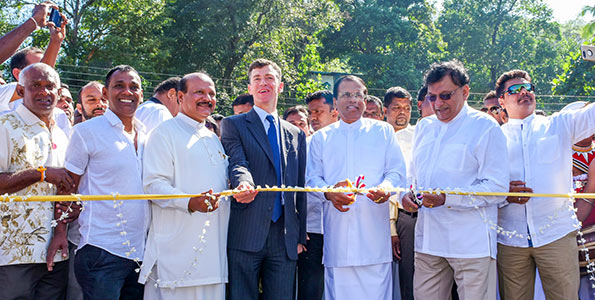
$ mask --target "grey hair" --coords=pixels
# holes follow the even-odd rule
[[[18,84],[25,87],[25,83],[28,81],[29,73],[32,69],[36,69],[49,78],[56,78],[56,85],[58,88],[61,84],[59,75],[54,68],[44,63],[35,63],[28,66],[23,69],[19,74],[19,79]]]

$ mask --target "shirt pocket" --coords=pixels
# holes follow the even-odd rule
[[[548,164],[552,163],[556,161],[560,158],[559,143],[559,138],[557,134],[552,136],[546,137],[538,139],[537,144],[537,148],[538,162],[541,163]]]

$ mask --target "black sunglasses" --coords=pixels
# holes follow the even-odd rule
[[[435,102],[437,99],[437,97],[441,97],[439,98],[444,101],[452,99],[451,98],[453,94],[463,86],[459,86],[458,88],[448,93],[442,93],[438,95],[426,95],[425,99],[431,102]]]

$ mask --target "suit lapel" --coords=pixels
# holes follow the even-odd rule
[[[272,164],[274,165],[272,153],[264,127],[257,113],[253,109],[247,113],[246,120],[248,124],[247,128],[252,134],[255,138]]]
[[[287,130],[286,126],[283,123],[283,121],[280,121],[281,135],[280,142],[281,140],[281,146],[282,164],[283,178],[285,178],[287,162],[288,151],[289,147],[290,139],[289,137],[291,133]]]

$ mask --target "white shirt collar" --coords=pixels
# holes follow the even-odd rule
[[[528,124],[532,122],[533,121],[535,117],[535,113],[533,111],[533,113],[523,119],[516,119],[510,118],[508,121],[509,124],[514,125]]]
[[[116,127],[124,128],[124,126],[120,118],[112,111],[108,108],[104,113],[104,117],[107,119],[111,126]],[[135,116],[133,120],[133,121],[135,129],[143,132],[145,131],[145,127]]]
[[[15,108],[16,112],[23,120],[27,125],[32,125],[36,123],[43,123],[39,118],[24,105],[19,105]]]
[[[268,124],[268,121],[266,121],[266,117],[269,115],[272,115],[276,123],[278,123],[278,114],[276,109],[271,113],[266,112],[266,111],[259,107],[255,105],[253,108],[258,115],[261,120],[262,123],[264,124]]]
[[[185,123],[196,129],[197,131],[201,129],[205,126],[205,122],[199,122],[182,113],[180,111],[176,117]]]
[[[447,122],[440,121],[439,124],[443,125],[444,126],[451,124],[453,124],[458,121],[458,120],[463,118],[463,116],[467,115],[469,107],[467,101],[465,101],[463,106],[457,115],[451,120]]]
[[[339,121],[339,128],[348,129],[357,128],[361,127],[363,116],[356,121],[351,123],[347,123],[342,120]]]

